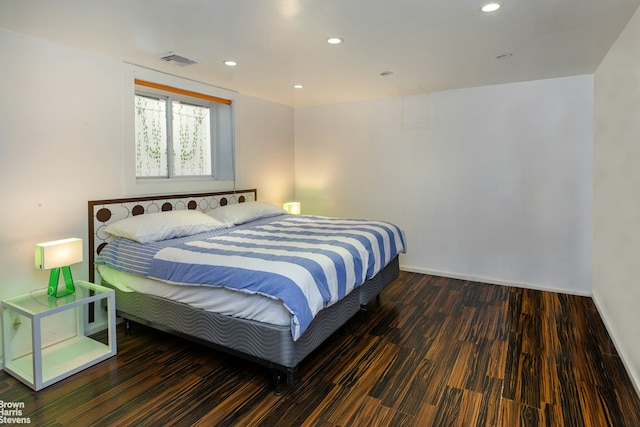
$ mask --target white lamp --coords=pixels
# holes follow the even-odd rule
[[[73,294],[75,289],[70,268],[70,265],[81,262],[83,259],[82,240],[78,238],[70,238],[61,240],[37,244],[35,247],[35,267],[40,270],[51,270],[50,275],[49,283],[47,291],[49,295],[57,297]],[[65,290],[58,292],[58,285],[60,270],[62,270],[65,284]]]
[[[300,215],[301,211],[301,206],[300,202],[288,202],[283,204],[283,208],[290,214]]]

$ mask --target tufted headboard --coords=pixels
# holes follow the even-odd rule
[[[191,209],[206,212],[228,204],[248,202],[257,200],[257,189],[194,194],[148,196],[117,199],[88,201],[88,227],[89,267],[89,281],[94,282],[95,278],[95,257],[113,237],[104,232],[105,227],[119,220],[132,216],[163,211]]]

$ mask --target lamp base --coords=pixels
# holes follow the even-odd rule
[[[60,267],[51,269],[50,273],[50,277],[49,284],[47,290],[48,295],[53,296],[57,298],[72,294],[75,292],[75,288],[70,268],[69,266]],[[58,285],[59,280],[60,270],[62,270],[65,286],[64,290],[60,291]]]

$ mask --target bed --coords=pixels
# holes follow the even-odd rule
[[[405,251],[404,235],[395,225],[382,222],[289,215],[278,207],[257,201],[257,190],[251,189],[230,192],[146,197],[88,201],[90,279],[115,290],[117,315],[127,324],[132,321],[174,334],[253,361],[271,369],[277,392],[284,382],[292,387],[298,382],[298,371],[301,361],[363,308],[399,275],[398,254]],[[152,219],[166,221],[180,221],[181,226],[174,229],[163,222],[161,227],[149,225]],[[291,280],[294,290],[281,290],[280,283]],[[220,224],[199,224],[203,216],[214,219]],[[298,293],[312,293],[305,301],[298,301]],[[381,234],[388,234],[384,243],[376,242]],[[287,264],[286,274],[279,270],[281,265]],[[339,240],[339,247],[325,246]],[[127,260],[120,260],[121,254],[129,254]],[[300,247],[305,247],[304,255],[298,253]]]

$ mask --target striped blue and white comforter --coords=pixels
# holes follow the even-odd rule
[[[320,310],[333,304],[380,271],[391,260],[406,249],[404,234],[397,226],[386,222],[354,219],[341,219],[306,216],[284,215],[217,232],[143,245],[126,239],[118,239],[105,247],[95,262],[123,271],[177,285],[217,286],[242,292],[262,295],[282,301],[291,314],[291,330],[294,341],[300,337]]]

